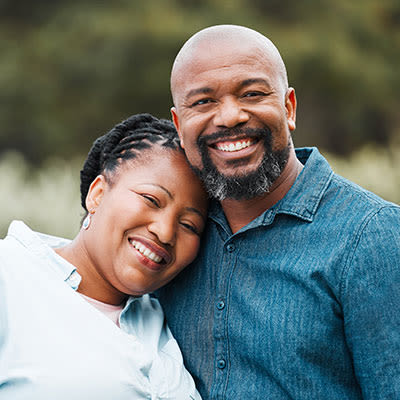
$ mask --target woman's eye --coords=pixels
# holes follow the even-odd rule
[[[153,197],[149,195],[143,194],[142,193],[142,197],[146,199],[147,201],[151,203],[158,208],[160,208],[160,205],[158,201]]]
[[[190,224],[185,222],[181,222],[181,225],[186,229],[199,236],[200,236],[200,234],[197,228],[194,226]]]

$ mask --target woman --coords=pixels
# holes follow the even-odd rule
[[[205,220],[207,200],[201,184],[189,167],[179,146],[173,125],[168,121],[156,119],[147,113],[130,117],[96,140],[81,171],[81,202],[87,214],[80,231],[73,242],[33,232],[21,222],[15,221],[11,224],[8,235],[0,244],[0,399],[116,399],[200,399],[189,373],[184,368],[180,351],[164,321],[163,314],[158,301],[147,294],[164,285],[193,260],[197,252]]]

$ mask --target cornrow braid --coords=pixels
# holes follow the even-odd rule
[[[89,188],[94,179],[104,171],[113,172],[122,161],[133,159],[139,155],[140,151],[151,148],[155,143],[168,148],[182,151],[177,133],[172,122],[164,119],[159,119],[147,113],[131,116],[117,125],[104,135],[95,140],[89,152],[86,160],[80,173],[80,179],[81,205],[87,212],[86,205],[86,199]]]

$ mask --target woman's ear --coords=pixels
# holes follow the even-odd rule
[[[86,206],[87,210],[93,210],[97,208],[100,204],[105,191],[105,190],[107,183],[104,176],[102,175],[98,175],[91,184],[89,188],[88,193],[86,197]]]

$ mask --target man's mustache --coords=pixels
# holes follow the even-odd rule
[[[267,127],[263,128],[233,128],[221,130],[215,132],[210,134],[198,137],[197,141],[197,145],[202,146],[219,141],[228,140],[235,136],[244,136],[252,138],[258,138],[262,139],[269,138],[271,134],[271,130]]]

